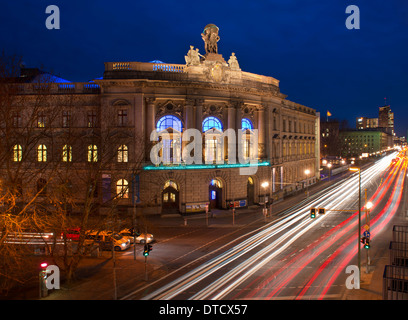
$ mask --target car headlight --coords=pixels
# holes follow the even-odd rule
[[[125,247],[127,243],[122,243],[121,246],[124,247]]]

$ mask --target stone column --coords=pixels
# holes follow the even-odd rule
[[[189,99],[187,98],[185,102],[184,111],[184,126],[183,131],[196,127],[196,121],[194,115],[194,101],[193,99]],[[190,142],[188,141],[182,141],[182,152],[187,144]]]
[[[156,109],[155,98],[151,97],[149,97],[145,99],[146,109],[146,154],[145,152],[146,159],[150,157],[150,151],[152,144],[150,140],[150,136],[152,132],[155,128],[156,122],[155,124]]]
[[[264,158],[265,156],[265,127],[264,122],[265,124],[264,107],[260,105],[257,109],[256,113],[257,117],[258,137],[259,157],[260,158]]]
[[[195,104],[196,104],[195,109],[195,120],[196,118],[195,128],[201,132],[202,132],[203,111],[203,106],[204,100],[202,99],[196,99]]]
[[[237,145],[238,138],[237,133],[237,129],[240,129],[240,127],[236,121],[236,113],[238,112],[235,105],[229,105],[227,108],[228,115],[227,118],[227,129],[233,129],[235,133],[235,148]],[[228,158],[229,161],[230,157],[230,156],[228,152],[228,146],[230,143],[230,137],[229,139],[228,137],[227,142],[224,146],[224,152],[225,156],[224,159]],[[236,154],[235,158],[237,162],[237,155]],[[231,139],[231,144],[233,141],[231,137]],[[234,157],[234,154],[233,156],[231,153],[231,157]],[[238,151],[237,147],[236,150],[237,151]]]

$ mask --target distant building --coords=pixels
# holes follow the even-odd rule
[[[392,135],[394,135],[394,114],[391,110],[390,105],[386,105],[388,106],[379,107],[379,114],[378,127],[382,128],[386,128],[385,129],[386,132]]]
[[[379,119],[377,118],[358,117],[356,120],[356,129],[361,130],[363,130],[369,128],[378,128]]]
[[[341,131],[339,134],[339,138],[341,150],[341,155],[344,157],[356,157],[360,156],[364,153],[371,154],[386,151],[393,147],[393,136],[381,130],[375,129],[365,129],[363,130],[353,130]]]
[[[340,151],[338,142],[340,123],[336,120],[329,121],[320,121],[320,158],[324,158],[328,156],[340,156]]]

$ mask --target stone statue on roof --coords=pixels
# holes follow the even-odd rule
[[[231,69],[239,69],[239,64],[234,52],[232,52],[232,54],[229,60],[228,59],[228,63]]]
[[[218,46],[217,44],[220,39],[219,35],[218,34],[219,29],[216,25],[212,24],[208,24],[204,29],[203,33],[201,35],[203,40],[205,44],[205,48],[206,54],[213,53],[217,54],[218,52]]]
[[[194,49],[194,46],[190,45],[190,49],[185,57],[185,59],[187,66],[192,65],[200,65],[200,55],[202,58],[202,55],[198,52],[199,50],[198,48]]]

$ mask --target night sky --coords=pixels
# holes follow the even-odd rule
[[[274,77],[280,80],[281,92],[287,95],[289,100],[314,108],[326,119],[327,109],[332,113],[331,119],[348,120],[350,126],[355,128],[355,118],[361,116],[378,117],[378,107],[384,105],[384,97],[394,113],[396,133],[400,136],[406,136],[408,126],[408,2],[404,0],[379,1],[327,0],[211,1],[99,1],[12,0],[0,2],[0,49],[9,55],[14,54],[22,56],[26,67],[40,67],[70,81],[88,81],[103,75],[105,61],[146,61],[159,60],[169,63],[185,64],[184,56],[192,45],[199,48],[201,55],[205,53],[201,33],[207,24],[214,23],[220,28],[218,50],[227,61],[231,52],[235,52],[242,70]],[[44,12],[48,5],[57,5],[60,10],[60,30],[48,30],[44,24],[49,15]],[[347,30],[345,23],[348,16],[345,11],[348,5],[357,5],[360,10],[360,30]]]

